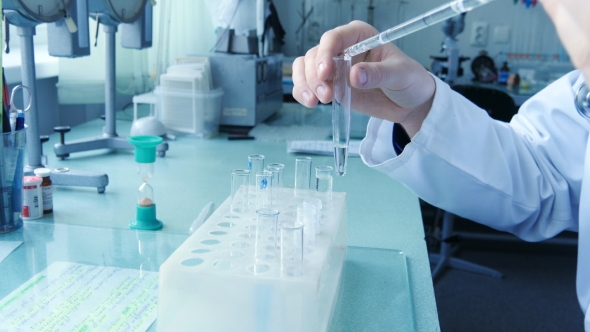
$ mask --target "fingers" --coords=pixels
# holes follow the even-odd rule
[[[317,64],[317,54],[320,47],[314,47],[308,51],[304,59],[305,65],[305,75],[308,87],[322,103],[327,103],[332,100],[331,85],[329,80],[325,79],[321,79],[318,77]]]
[[[316,58],[318,47],[314,47],[308,51],[305,57],[300,57],[295,60],[293,64],[293,72],[292,77],[294,85],[293,92],[294,98],[303,105],[307,107],[312,107],[316,106],[318,102],[329,103],[332,99],[332,95],[331,80],[324,81],[319,79],[316,67]]]
[[[292,94],[295,99],[301,104],[309,108],[316,106],[318,102],[318,100],[307,84],[305,65],[304,57],[299,57],[294,60],[293,66],[292,78],[294,86]]]
[[[368,24],[360,21],[354,21],[346,25],[338,27],[325,33],[321,38],[316,57],[316,69],[319,80],[329,80],[333,75],[333,69],[332,58],[340,54],[348,47],[377,34],[377,30]]]
[[[292,76],[294,85],[293,92],[293,97],[304,106],[308,107],[312,107],[316,106],[318,102],[327,103],[331,101],[333,96],[332,84],[331,84],[334,73],[332,58],[342,53],[345,48],[353,45],[358,42],[375,35],[377,32],[373,27],[363,22],[358,21],[354,21],[348,24],[326,32],[322,37],[319,45],[309,50],[304,57],[300,57],[295,60],[293,64],[293,72]]]

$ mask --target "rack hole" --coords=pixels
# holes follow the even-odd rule
[[[181,262],[182,265],[187,266],[195,266],[199,265],[203,263],[203,260],[199,258],[190,258],[192,259],[188,259]]]
[[[212,250],[203,248],[199,248],[191,251],[193,253],[201,254],[211,252],[211,251]]]
[[[230,257],[240,257],[244,256],[244,253],[241,251],[225,251],[224,254]]]
[[[237,266],[237,263],[233,262],[234,261],[221,260],[220,261],[216,261],[214,264],[214,267],[221,270],[228,270],[233,268]]]
[[[250,265],[247,269],[248,271],[256,274],[259,273],[263,273],[268,271],[272,268],[269,265],[265,264],[253,264],[255,265]]]

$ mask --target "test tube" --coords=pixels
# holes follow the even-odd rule
[[[280,170],[279,173],[279,186],[280,188],[284,188],[284,182],[283,184],[284,178],[285,177],[283,177],[285,165],[280,163],[271,163],[267,165],[267,170],[272,167],[274,168],[278,168]]]
[[[239,214],[247,212],[248,208],[249,180],[250,176],[250,170],[236,169],[231,172],[231,212]]]
[[[259,209],[255,212],[257,213],[256,231],[255,254],[255,260],[269,260],[275,258],[277,255],[276,251],[277,247],[277,237],[278,219],[279,211],[274,209]]]
[[[315,216],[315,225],[314,223],[315,234],[317,235],[321,233],[321,217],[322,203],[320,199],[316,198],[307,198],[304,200],[304,204],[314,205],[316,213]]]
[[[288,221],[284,221],[279,224],[280,232],[280,250],[281,254],[280,258],[281,266],[281,275],[287,277],[300,277],[303,273],[303,223],[290,220]]]
[[[268,171],[263,171],[256,173],[256,209],[269,208],[272,206],[272,192],[271,183],[272,173]]]
[[[297,221],[303,223],[303,235],[305,244],[314,244],[316,241],[315,235],[316,235],[315,227],[316,225],[316,207],[313,205],[305,203],[297,206]]]
[[[332,103],[332,119],[333,133],[334,159],[336,172],[339,176],[343,176],[346,172],[346,168],[350,133],[351,90],[349,82],[349,74],[351,63],[350,58],[341,57],[333,57],[333,61],[335,70],[335,76],[333,80],[333,87],[334,97]]]
[[[316,187],[315,185],[316,193],[316,197],[322,200],[323,205],[330,205],[332,198],[333,178],[332,173],[334,167],[323,165],[315,167],[316,173]]]
[[[271,191],[271,202],[272,206],[277,207],[280,203],[280,196],[282,188],[281,187],[281,178],[280,169],[276,167],[267,166],[266,170],[271,173],[271,179],[270,183]]]
[[[250,170],[251,174],[255,175],[259,172],[264,170],[264,162],[265,156],[260,154],[254,154],[248,156],[248,170]],[[250,180],[250,185],[254,185],[256,180],[253,176]]]
[[[309,157],[296,157],[295,174],[295,184],[294,188],[296,197],[302,197],[306,195],[310,187],[310,182],[312,159]]]

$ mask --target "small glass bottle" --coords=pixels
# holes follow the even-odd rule
[[[507,62],[504,62],[502,67],[500,68],[498,76],[498,80],[497,80],[499,84],[503,84],[503,85],[507,84],[508,79],[510,75],[510,70],[508,66]]]
[[[51,171],[47,168],[38,168],[34,170],[35,175],[42,178],[41,189],[42,193],[43,209],[43,214],[51,213],[53,210],[53,202],[52,191],[53,193],[52,181],[50,177]]]

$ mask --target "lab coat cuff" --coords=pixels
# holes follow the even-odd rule
[[[371,118],[367,126],[367,133],[365,139],[361,142],[360,153],[363,162],[367,165],[387,173],[396,169],[408,161],[416,150],[422,145],[426,145],[432,138],[431,136],[437,122],[441,120],[449,106],[449,86],[433,75],[435,81],[436,87],[433,104],[420,129],[418,132],[405,147],[402,153],[398,155],[395,151],[390,140],[393,134],[393,122],[375,118]]]
[[[385,161],[398,157],[393,147],[391,138],[393,134],[393,123],[382,119],[374,118],[370,118],[368,123],[366,136],[361,143],[360,148],[360,156],[365,164],[371,167],[378,165]]]

